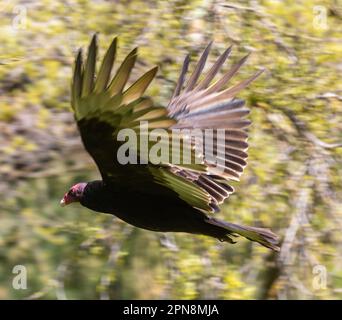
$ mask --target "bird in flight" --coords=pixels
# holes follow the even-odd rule
[[[214,80],[231,52],[231,47],[224,51],[203,76],[202,74],[212,43],[206,47],[190,76],[186,80],[190,58],[188,54],[185,59],[173,94],[167,106],[156,105],[151,97],[143,95],[157,73],[157,67],[151,69],[128,87],[127,83],[137,58],[137,48],[133,49],[111,75],[117,51],[117,37],[113,40],[107,51],[97,72],[96,65],[98,47],[96,34],[89,45],[87,58],[83,62],[82,49],[78,52],[75,62],[71,90],[71,103],[77,125],[85,148],[94,160],[100,172],[102,180],[87,182],[81,182],[71,187],[60,202],[62,206],[75,202],[94,211],[113,215],[136,227],[158,232],[180,232],[205,235],[230,243],[235,243],[234,239],[239,235],[278,252],[278,237],[269,229],[241,225],[220,220],[212,215],[220,211],[219,205],[235,190],[228,184],[230,180],[238,181],[246,164],[247,152],[247,128],[250,122],[246,117],[250,111],[244,106],[244,100],[235,98],[236,94],[260,75],[261,70],[249,78],[226,89],[227,84],[245,62],[248,56],[244,57],[218,79]],[[191,130],[210,131],[212,142],[209,147],[198,148],[198,141],[190,134]],[[172,156],[157,162],[149,159],[149,154],[157,144],[164,150],[170,151]],[[128,129],[135,134],[135,139],[127,140],[122,133]],[[148,139],[156,130],[164,139]],[[129,150],[129,159],[140,159],[137,161],[122,161],[119,156],[126,156]],[[185,150],[190,156],[190,161],[185,161]],[[147,130],[141,130],[141,124],[149,125]],[[179,138],[180,144],[172,144],[174,138]],[[142,147],[141,141],[147,141],[146,148]],[[129,146],[125,152],[121,152],[124,145]],[[213,153],[219,161],[213,161]]]

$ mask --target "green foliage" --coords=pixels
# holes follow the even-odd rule
[[[240,183],[235,184],[236,193],[228,199],[220,215],[227,220],[258,226],[268,226],[283,237],[282,252],[277,255],[256,244],[240,239],[236,245],[223,244],[209,238],[180,234],[164,237],[158,234],[132,228],[110,216],[91,212],[77,205],[62,209],[58,201],[73,183],[94,178],[96,169],[77,171],[53,165],[57,172],[9,183],[0,196],[0,298],[91,299],[157,298],[194,299],[202,298],[243,299],[268,298],[274,299],[307,298],[316,299],[341,298],[342,275],[341,270],[341,148],[335,145],[342,142],[341,53],[341,10],[337,1],[239,1],[229,2],[229,6],[219,1],[161,1],[149,0],[113,1],[97,0],[30,1],[26,4],[16,0],[3,2],[0,6],[0,138],[23,111],[36,107],[35,129],[49,132],[55,125],[55,114],[70,110],[70,83],[72,64],[77,48],[86,46],[93,32],[99,32],[101,50],[107,46],[115,35],[119,36],[119,62],[135,46],[139,46],[138,75],[158,63],[160,72],[149,91],[164,106],[170,97],[185,54],[190,51],[195,57],[212,38],[215,56],[233,42],[232,61],[236,61],[249,51],[253,53],[235,81],[248,77],[259,67],[267,68],[264,74],[240,95],[251,108],[252,125],[250,132],[249,165]],[[39,143],[20,133],[6,135],[7,139],[0,143],[0,173],[18,170],[1,161],[9,155],[35,153]],[[25,291],[12,289],[13,267],[18,264],[25,265],[28,271],[28,287]],[[313,269],[318,264],[327,269],[327,288],[315,289]],[[316,25],[315,5],[327,10],[326,25]],[[68,133],[72,128],[66,123],[62,132]]]

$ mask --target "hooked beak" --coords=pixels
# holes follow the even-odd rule
[[[60,202],[60,206],[63,207],[67,205],[65,199],[63,198]]]
[[[70,196],[66,195],[65,195],[60,202],[60,206],[63,207],[70,204],[71,203],[75,202],[78,200]]]

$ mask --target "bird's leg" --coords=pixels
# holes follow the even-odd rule
[[[231,236],[236,237],[238,237],[238,235],[234,234],[226,234],[225,236],[219,239],[222,242],[228,242],[232,244],[234,244],[237,242],[235,241],[231,238]]]

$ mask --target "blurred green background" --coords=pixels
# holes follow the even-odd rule
[[[342,299],[342,244],[341,237],[342,215],[341,195],[342,117],[342,1],[228,1],[202,0],[172,1],[140,0],[123,1],[87,0],[40,1],[0,0],[0,299],[7,299],[161,299]],[[220,217],[230,221],[257,226],[268,226],[282,237],[281,253],[275,254],[257,244],[242,239],[234,246],[204,237],[181,234],[163,235],[133,228],[111,216],[95,213],[76,205],[61,209],[58,201],[73,183],[99,177],[90,158],[83,150],[70,110],[70,80],[74,55],[80,46],[86,47],[93,32],[99,32],[102,54],[114,35],[119,35],[119,60],[137,44],[140,48],[138,71],[142,72],[157,64],[161,68],[149,92],[165,105],[171,95],[184,55],[190,51],[194,59],[212,38],[214,42],[211,62],[230,44],[234,45],[233,55],[225,68],[248,52],[253,53],[235,81],[247,77],[260,67],[266,67],[266,72],[240,95],[251,108],[252,125],[250,132],[249,165],[240,182],[234,184],[236,191],[221,209]],[[15,290],[12,285],[13,269],[17,264],[27,267],[27,290]]]

